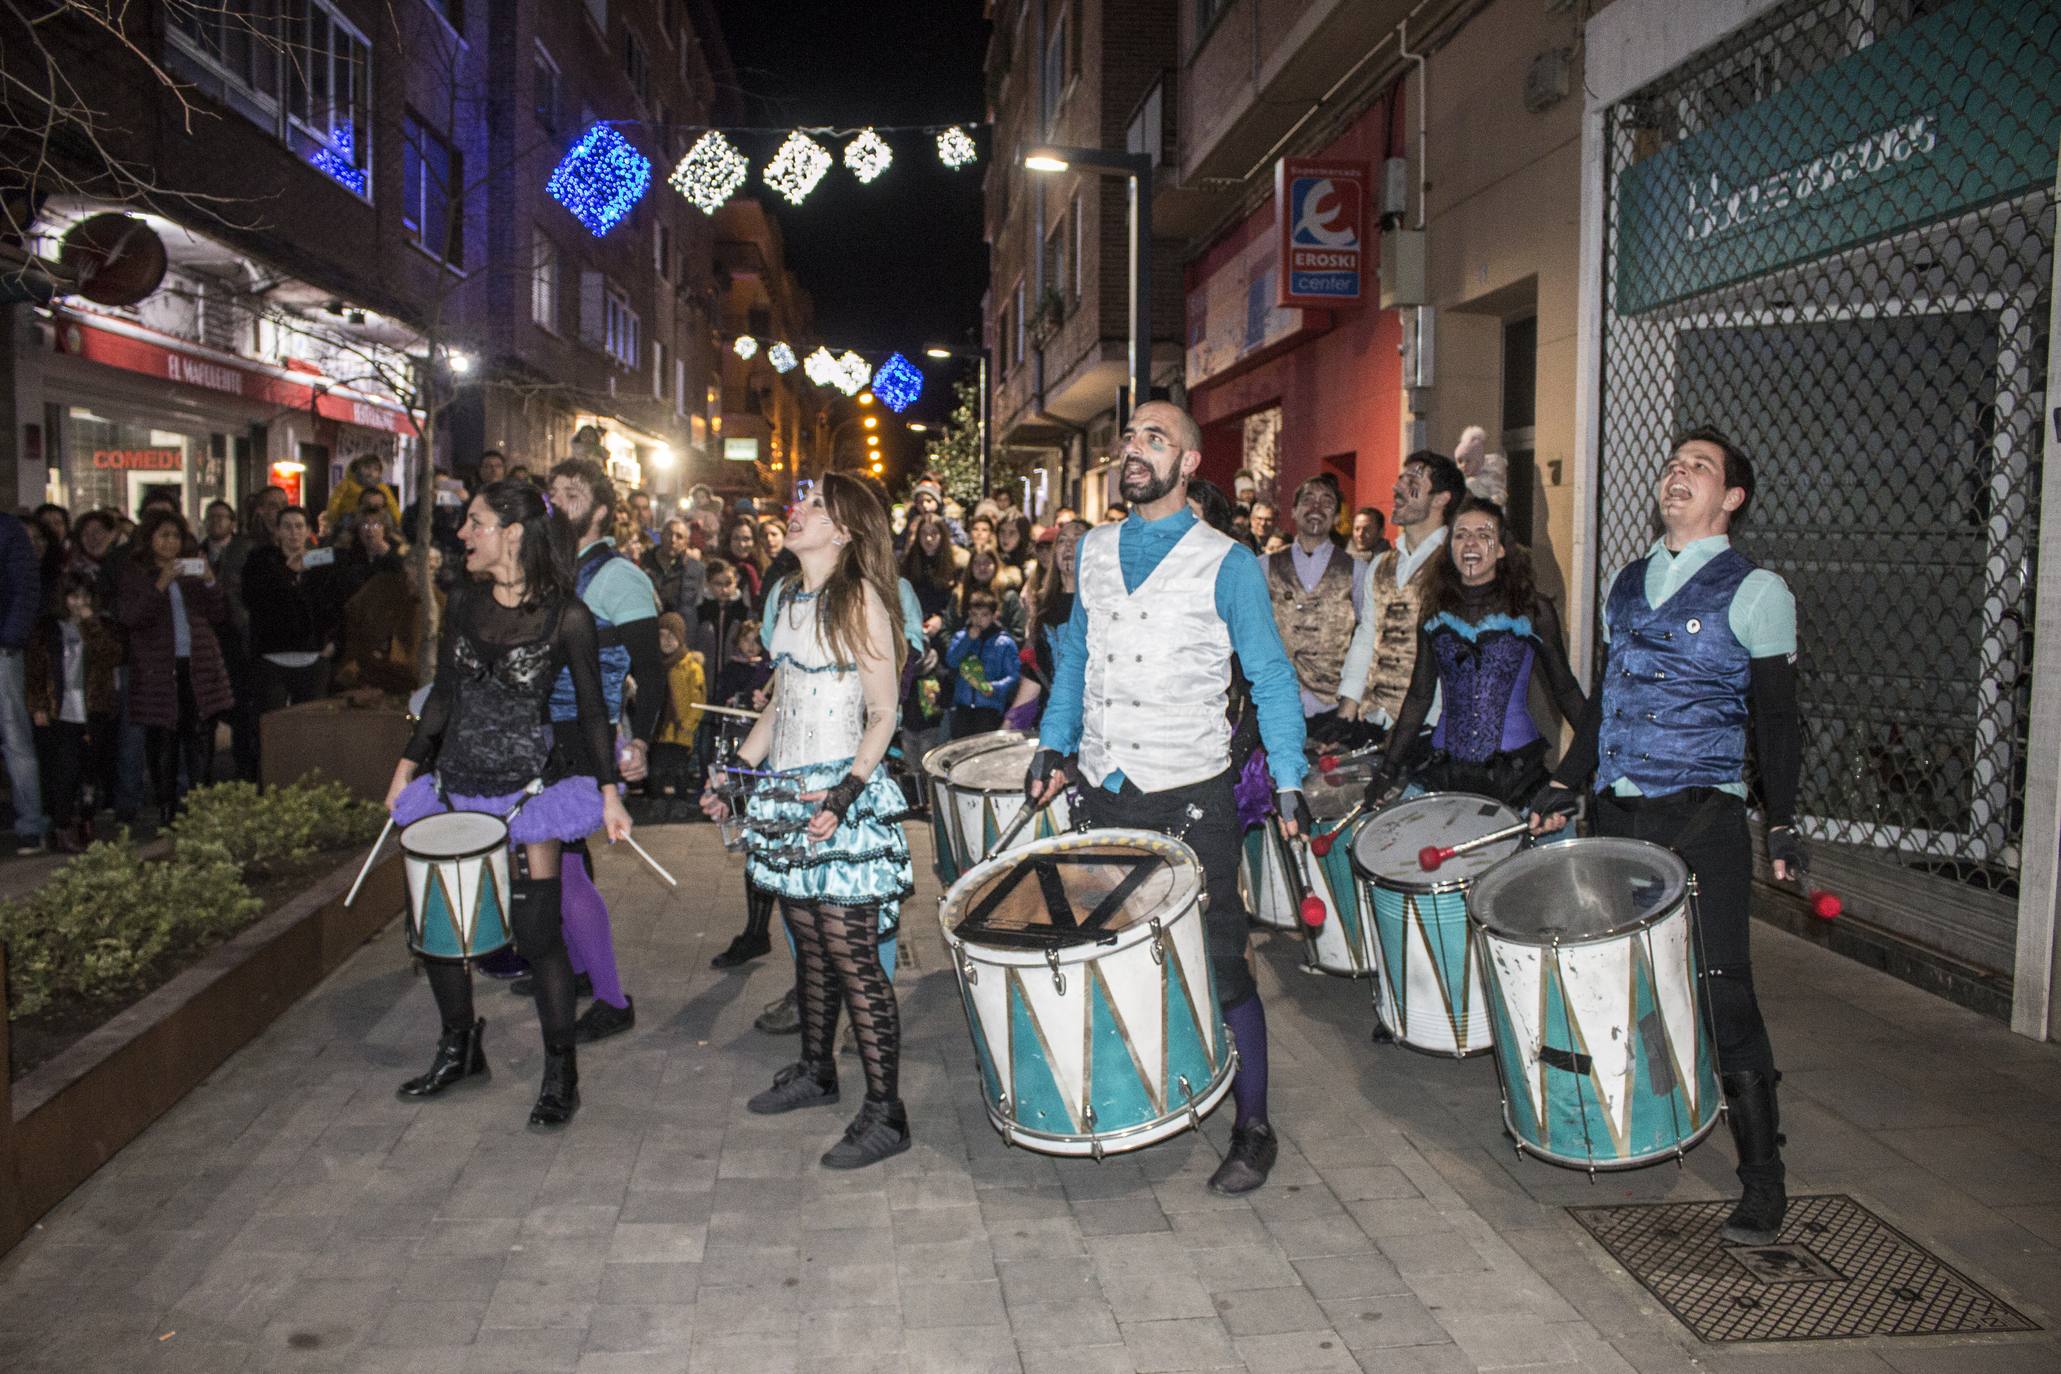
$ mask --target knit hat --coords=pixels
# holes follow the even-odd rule
[[[667,611],[657,618],[657,628],[660,633],[670,632],[681,646],[683,651],[689,642],[684,618],[676,612]],[[675,660],[669,659],[668,666]]]
[[[928,494],[942,503],[942,492],[938,483],[926,480],[917,483],[912,492],[912,501],[915,495]]]

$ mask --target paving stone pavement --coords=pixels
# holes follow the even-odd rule
[[[425,1064],[436,1031],[432,1002],[392,926],[65,1202],[0,1263],[0,1368],[9,1371],[578,1371],[582,1374],[947,1371],[1376,1370],[1392,1374],[1518,1369],[1606,1374],[1795,1370],[1863,1374],[2016,1374],[2061,1369],[2061,1347],[2048,1335],[1956,1341],[1935,1338],[1721,1348],[1698,1344],[1568,1219],[1566,1205],[1721,1197],[1731,1188],[1729,1144],[1713,1140],[1687,1162],[1597,1180],[1514,1157],[1501,1135],[1493,1067],[1370,1045],[1366,985],[1303,974],[1287,941],[1260,940],[1282,1158],[1269,1186],[1248,1199],[1216,1199],[1203,1186],[1229,1136],[1228,1108],[1196,1132],[1098,1165],[1006,1149],[984,1119],[963,1015],[934,920],[927,831],[911,828],[923,885],[905,913],[903,1081],[916,1147],[879,1168],[839,1175],[815,1164],[854,1106],[757,1119],[742,1107],[797,1046],[753,1032],[749,1021],[791,978],[784,950],[739,975],[706,966],[742,922],[742,875],[705,824],[639,832],[683,884],[668,894],[627,854],[599,856],[639,1022],[634,1032],[582,1052],[584,1110],[555,1137],[522,1130],[542,1061],[531,1011],[483,978],[491,1084],[424,1105],[400,1103],[392,1088]],[[1773,930],[1756,931],[1762,995],[1785,1070],[1792,1189],[1852,1193],[2049,1326],[2061,1311],[2061,1053]]]

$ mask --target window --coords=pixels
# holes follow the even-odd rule
[[[560,291],[561,269],[559,252],[555,243],[540,230],[533,230],[532,309],[533,322],[555,334],[560,329]]]
[[[463,262],[462,213],[463,174],[461,154],[416,116],[404,115],[402,222],[411,238],[432,255],[462,269]]]
[[[288,130],[286,139],[295,152],[356,193],[365,194],[369,165],[359,146],[370,138],[370,44],[357,30],[314,0],[289,5],[286,53]]]
[[[1025,287],[1019,279],[1012,293],[1012,333],[1010,348],[1012,362],[1021,362],[1026,355]]]
[[[590,271],[582,274],[581,319],[580,335],[582,342],[606,352],[626,368],[635,370],[641,361],[641,321],[630,305],[628,295],[606,279],[602,273]]]
[[[687,389],[685,363],[683,359],[676,356],[673,363],[674,371],[673,387],[674,395],[674,410],[677,415],[685,415],[687,411]]]
[[[641,43],[634,32],[626,27],[623,34],[623,65],[626,76],[640,99],[648,100],[650,96],[650,76],[647,58]]]
[[[1222,14],[1231,7],[1232,0],[1195,0],[1196,24],[1196,33],[1198,40],[1206,36],[1211,27]]]
[[[1076,27],[1071,12],[1067,10],[1060,13],[1048,33],[1043,57],[1040,92],[1042,125],[1047,134],[1051,133],[1065,89],[1078,68],[1072,36]]]
[[[1045,284],[1047,289],[1058,294],[1066,309],[1070,309],[1077,297],[1077,290],[1071,258],[1075,238],[1071,223],[1071,208],[1048,233],[1045,245]]]
[[[1082,296],[1084,289],[1085,230],[1083,220],[1083,206],[1077,195],[1071,206],[1070,219],[1073,241],[1071,260],[1072,266],[1071,297],[1077,303]]]
[[[663,400],[665,396],[665,388],[668,372],[668,351],[663,342],[653,340],[653,365],[651,382],[652,394],[655,399]]]
[[[441,17],[455,30],[462,32],[464,23],[463,10],[463,0],[424,0],[424,3]]]
[[[559,131],[562,94],[562,79],[560,69],[548,51],[538,42],[533,53],[533,108],[538,123],[547,131],[555,134]]]
[[[590,20],[605,36],[608,25],[608,0],[585,0],[585,7]]]

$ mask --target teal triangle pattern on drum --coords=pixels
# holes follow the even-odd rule
[[[1672,1028],[1666,1024],[1657,993],[1657,976],[1644,946],[1634,942],[1632,960],[1631,1033],[1638,1043],[1640,1068],[1630,1114],[1629,1153],[1635,1157],[1674,1150],[1680,1142],[1691,1140],[1704,1123],[1677,1071],[1686,1050],[1695,1057],[1687,1067],[1703,1084],[1697,1098],[1711,1111],[1719,1096],[1708,1040],[1699,1033],[1689,1047],[1672,1043]]]
[[[456,920],[439,866],[432,865],[424,885],[423,910],[421,914],[420,947],[423,953],[441,958],[461,958],[465,952],[460,944]]]
[[[1351,867],[1349,845],[1335,844],[1316,862],[1327,889],[1325,895],[1331,909],[1331,916],[1339,921],[1346,935],[1347,948],[1352,954],[1354,967],[1360,967],[1364,962],[1362,953],[1367,948],[1363,926],[1363,914],[1359,905],[1355,874]]]
[[[497,885],[494,867],[489,863],[481,868],[469,954],[481,955],[499,950],[510,943],[511,937],[506,925],[505,906]]]
[[[1518,1140],[1538,1144],[1542,1143],[1540,1132],[1540,1108],[1533,1095],[1533,1083],[1525,1071],[1522,1056],[1519,1051],[1520,1038],[1506,1011],[1502,996],[1491,990],[1487,1003],[1492,1025],[1493,1042],[1505,1106],[1506,1125]]]
[[[949,888],[960,877],[960,870],[956,862],[945,819],[950,803],[948,799],[942,801],[933,793],[930,809],[930,823],[933,834],[933,864],[942,886]]]
[[[1390,995],[1395,1005],[1388,1009],[1396,1020],[1390,1028],[1401,1035],[1409,1024],[1410,1008],[1407,948],[1410,936],[1409,925],[1414,922],[1416,898],[1386,888],[1369,885],[1376,915],[1374,923],[1375,945],[1387,974],[1387,984],[1383,990]]]
[[[1466,896],[1461,893],[1440,892],[1414,898],[1414,910],[1449,1004],[1446,1010],[1453,1024],[1455,1038],[1462,1040],[1471,1008],[1468,1004],[1472,985],[1469,974],[1472,961],[1473,931],[1468,917]]]
[[[1140,1065],[1136,1061],[1127,1035],[1119,1024],[1102,978],[1091,971],[1088,976],[1090,1054],[1089,1059],[1089,1100],[1098,1123],[1138,1123],[1153,1120],[1162,1110],[1152,1099]]]
[[[976,1060],[980,1070],[983,1092],[990,1107],[999,1111],[1002,1101],[1002,1087],[985,1038],[980,1032],[980,1017],[974,1005],[970,988],[961,979],[961,989]]]
[[[1558,1156],[1607,1163],[1622,1156],[1613,1146],[1611,1118],[1589,1072],[1563,1066],[1570,1062],[1585,1063],[1588,1051],[1576,1020],[1570,1014],[1558,960],[1550,955],[1544,960],[1543,985],[1544,1010],[1540,1075],[1545,1087],[1544,1120],[1541,1144]],[[1547,1056],[1561,1058],[1561,1066],[1555,1066]]]
[[[1185,1076],[1190,1094],[1200,1095],[1215,1072],[1208,1046],[1203,1037],[1202,1023],[1178,960],[1169,957],[1163,982],[1165,1015],[1165,1059],[1164,1092],[1168,1108],[1179,1106],[1185,1099],[1180,1086],[1181,1079]],[[1205,1013],[1214,1019],[1218,1015],[1216,1007],[1208,1007]]]
[[[981,802],[981,825],[982,835],[981,854],[986,855],[992,854],[1001,831],[992,801],[984,797]]]
[[[1028,1128],[1058,1134],[1076,1134],[1081,1127],[1058,1084],[1035,1019],[1016,977],[1011,975],[1008,994],[1010,1033],[1011,1078],[1014,1094],[1014,1119]]]

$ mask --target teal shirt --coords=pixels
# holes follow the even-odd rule
[[[1728,626],[1751,658],[1796,655],[1797,649],[1795,597],[1784,580],[1771,570],[1756,568],[1741,582],[1728,611]],[[1717,535],[1690,542],[1679,553],[1668,551],[1664,539],[1655,540],[1646,559],[1645,597],[1649,606],[1657,609],[1717,555],[1730,547],[1728,535]],[[1608,607],[1617,579],[1626,573],[1622,568],[1602,594],[1604,642],[1610,641]],[[1615,795],[1640,795],[1640,789],[1628,779],[1620,778],[1610,789]],[[1744,783],[1726,784],[1719,789],[1745,798]]]
[[[607,624],[619,626],[659,615],[658,601],[650,577],[631,560],[621,558],[611,560],[598,570],[588,585],[582,599]],[[614,547],[612,538],[599,541]]]

